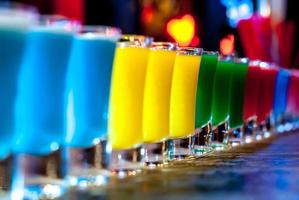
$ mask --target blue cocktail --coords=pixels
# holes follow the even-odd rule
[[[33,23],[34,17],[27,13],[27,16],[24,16],[25,12],[21,10],[11,10],[3,8],[0,8],[0,160],[4,159],[10,155],[11,151],[12,139],[15,127],[14,112],[15,101],[17,94],[17,83],[20,64],[22,60],[25,44],[27,31],[31,23]]]
[[[280,132],[284,131],[283,124],[284,126],[285,120],[285,116],[287,104],[288,91],[288,87],[290,78],[290,72],[286,70],[282,69],[280,69],[277,76],[276,81],[275,88],[275,92],[273,108],[273,114],[276,126],[278,132]]]
[[[68,178],[71,184],[81,181],[88,181],[92,185],[97,185],[105,183],[99,182],[99,178],[94,178],[103,175],[103,171],[107,170],[109,165],[109,157],[110,152],[106,152],[109,146],[107,143],[107,129],[108,107],[110,86],[111,74],[116,43],[120,36],[120,30],[112,27],[103,27],[84,27],[83,33],[77,35],[74,40],[69,65],[67,79],[66,102],[66,112],[67,134],[66,141],[69,148],[70,158]],[[101,150],[101,156],[95,152]]]
[[[12,165],[13,158],[12,153],[13,138],[15,127],[15,118],[14,114],[15,102],[17,94],[17,84],[20,66],[23,56],[25,46],[27,30],[35,23],[37,16],[33,8],[9,3],[3,4],[0,3],[0,199],[4,198],[5,193],[1,191],[10,189],[12,177],[11,176],[13,163]]]
[[[18,168],[16,172],[16,185],[25,184],[25,191],[31,194],[35,194],[40,197],[49,195],[56,196],[60,194],[57,178],[63,177],[64,173],[63,165],[64,161],[61,152],[65,140],[64,125],[64,103],[65,81],[71,46],[75,29],[75,26],[66,20],[48,18],[43,20],[43,25],[34,27],[28,34],[27,39],[27,46],[20,72],[18,87],[18,92],[15,115],[16,115],[16,122],[14,151],[18,156]],[[48,194],[47,185],[52,185],[58,188],[54,194]],[[23,180],[19,177],[25,177],[24,182],[20,183]]]

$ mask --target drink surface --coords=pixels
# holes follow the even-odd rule
[[[205,125],[210,121],[211,117],[212,102],[213,90],[213,85],[218,59],[218,55],[211,55],[203,54],[201,59],[200,70],[198,78],[197,88],[196,101],[196,106],[195,127],[199,128]]]
[[[144,86],[147,63],[149,52],[149,48],[136,47],[117,47],[116,49],[112,74],[110,96],[109,111],[108,130],[109,138],[113,149],[120,150],[133,148],[141,144],[143,140],[142,129],[142,114],[143,106]]]
[[[178,138],[187,137],[194,133],[195,127],[195,119],[196,99],[196,95],[199,69],[200,65],[201,56],[191,55],[177,55],[175,60],[173,76],[171,92],[170,115],[170,138]]]
[[[143,111],[143,136],[144,142],[157,142],[163,140],[169,136],[169,118],[170,98],[171,84],[172,80],[173,68],[176,52],[171,50],[150,50],[149,58],[147,68],[146,77],[144,98]]]

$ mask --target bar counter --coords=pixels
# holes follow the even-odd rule
[[[210,155],[192,160],[187,163],[179,163],[158,169],[152,170],[147,170],[138,175],[121,179],[112,178],[108,186],[101,189],[95,189],[89,192],[85,192],[76,190],[72,190],[65,195],[62,199],[130,199],[201,199],[299,199],[299,131],[268,139],[264,141],[223,152],[214,153]]]

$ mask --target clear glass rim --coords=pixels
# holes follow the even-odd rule
[[[153,50],[160,50],[173,51],[177,50],[178,46],[177,43],[167,42],[152,42],[150,46],[150,49]]]
[[[265,67],[275,67],[278,66],[274,63],[266,61],[259,60],[255,60],[255,62],[258,62],[260,66]]]
[[[127,34],[123,34],[120,39],[119,42],[119,43],[136,42],[140,44],[139,46],[149,47],[152,43],[154,40],[154,38],[149,36],[141,35]]]
[[[203,49],[201,48],[185,47],[179,47],[177,51],[177,55],[181,55],[200,56],[202,55]]]
[[[59,15],[41,15],[39,19],[38,24],[31,29],[34,31],[52,31],[68,33],[75,33],[79,32],[82,26],[79,21],[69,19],[69,18]]]
[[[241,58],[237,57],[235,57],[234,60],[235,63],[240,64],[249,64],[249,59],[246,57]]]
[[[80,30],[77,36],[78,36],[81,38],[86,38],[90,39],[95,38],[110,38],[115,40],[116,41],[120,39],[121,35],[121,29],[120,29],[116,27],[109,26],[95,25],[96,26],[90,25],[84,25],[86,26],[81,26]]]
[[[250,66],[257,66],[258,67],[261,61],[259,60],[250,60],[249,63]]]
[[[259,66],[263,69],[268,69],[272,66],[267,62],[261,61],[260,63],[259,61]]]
[[[117,45],[117,47],[120,48],[128,47],[141,48],[148,48],[148,46],[144,45],[141,43],[137,41],[123,41],[119,42],[118,40]]]
[[[220,61],[233,62],[234,60],[234,56],[232,55],[221,55],[218,57],[218,61]]]
[[[121,29],[116,27],[111,26],[99,25],[85,25],[81,26],[80,34],[91,33],[98,33],[103,34],[112,33],[119,34],[120,36],[121,32]]]
[[[64,16],[60,15],[55,15],[55,14],[53,15],[40,15],[39,20],[39,25],[46,25],[50,24],[54,22],[72,21],[76,21],[75,20],[71,20],[68,18]]]
[[[38,12],[36,8],[32,6],[14,2],[0,2],[0,25],[6,27],[6,26],[11,27],[26,27],[30,25],[34,25],[37,24],[39,16]]]
[[[218,51],[207,51],[203,50],[202,53],[202,55],[212,55],[219,56],[220,55]]]
[[[279,67],[278,67],[272,63],[263,61],[259,63],[259,66],[261,70],[265,70],[275,73],[273,72],[277,73],[276,72],[278,73],[279,71]]]

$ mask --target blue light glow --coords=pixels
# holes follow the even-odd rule
[[[235,27],[236,27],[239,21],[243,19],[247,19],[251,17],[253,13],[253,4],[252,0],[221,0],[221,2],[226,8],[226,13],[228,20],[230,26]]]

